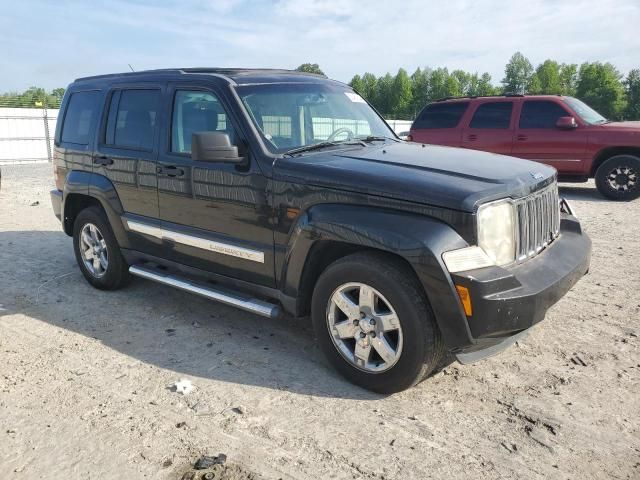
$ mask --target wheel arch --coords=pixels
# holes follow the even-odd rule
[[[101,208],[106,215],[116,238],[120,246],[128,245],[127,235],[122,224],[121,217],[124,212],[123,208],[114,186],[110,180],[104,176],[82,171],[73,171],[68,174],[63,191],[62,220],[64,232],[69,236],[73,235],[73,226],[78,214],[87,207],[94,206]]]
[[[619,147],[617,146],[615,147],[608,147],[604,148],[597,153],[592,164],[590,173],[590,177],[594,177],[599,167],[608,159],[618,155],[632,155],[640,158],[640,147],[631,147],[623,146]]]
[[[464,247],[468,244],[449,226],[439,220],[430,217],[362,206],[340,205],[332,204],[313,207],[300,217],[290,237],[280,279],[281,288],[284,294],[295,299],[295,315],[304,316],[309,313],[311,296],[318,278],[324,269],[337,260],[357,252],[377,252],[395,260],[418,280],[435,314],[438,325],[447,346],[456,347],[472,343],[470,331],[450,277],[443,264],[440,254],[447,250]]]

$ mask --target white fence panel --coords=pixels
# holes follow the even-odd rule
[[[58,113],[58,109],[18,108],[0,108],[0,163],[44,161],[50,160],[50,153],[53,148],[53,141]],[[49,141],[49,148],[46,146]]]

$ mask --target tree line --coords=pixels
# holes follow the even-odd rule
[[[494,85],[490,73],[472,73],[458,69],[450,71],[446,68],[419,68],[410,76],[405,69],[399,69],[396,75],[389,74],[378,77],[371,73],[353,76],[349,84],[387,118],[402,119],[413,119],[427,103],[444,97],[498,95],[508,93],[525,94],[558,94],[574,96],[584,101],[607,118],[614,120],[640,120],[640,68],[631,70],[625,78],[611,63],[587,62],[580,65],[561,63],[549,59],[535,67],[521,52],[515,52],[505,67],[505,75],[499,85]],[[57,88],[48,92],[38,87],[31,87],[25,91],[0,94],[0,107],[39,107],[58,108],[64,94],[64,88]],[[324,74],[318,64],[306,63],[299,66],[297,70],[312,73]]]
[[[377,78],[372,72],[354,76],[349,84],[387,118],[413,119],[426,104],[435,100],[447,97],[513,94],[557,94],[574,96],[582,100],[607,118],[615,120],[640,120],[640,69],[631,70],[625,78],[611,63],[587,62],[580,65],[562,63],[549,59],[535,67],[521,52],[515,52],[505,67],[505,74],[499,85],[494,85],[490,73],[472,73],[457,69],[450,72],[447,68],[418,68],[411,76],[402,67],[395,76],[389,73]],[[323,73],[317,64],[303,64],[297,69],[316,73]]]
[[[43,88],[33,86],[21,93],[16,92],[12,92],[0,94],[0,107],[33,108],[58,108],[64,95],[65,88],[57,88],[48,92]]]

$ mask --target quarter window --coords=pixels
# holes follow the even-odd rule
[[[160,95],[159,90],[149,90],[138,89],[134,90],[124,90],[116,91],[112,94],[107,125],[105,143],[117,147],[145,150],[153,150],[155,132],[159,115]]]
[[[481,129],[509,129],[513,106],[513,102],[492,102],[490,103],[482,103],[477,109],[470,124],[470,128]]]
[[[415,121],[412,128],[417,129],[444,129],[457,127],[463,115],[468,108],[469,102],[451,102],[449,103],[433,103],[426,106]]]
[[[524,129],[554,129],[558,120],[560,117],[569,116],[569,113],[560,105],[554,102],[548,101],[524,101],[519,123],[519,128]]]
[[[82,145],[86,145],[90,143],[91,128],[93,124],[99,107],[100,91],[86,91],[73,93],[70,98],[64,120],[61,137],[62,142],[72,143]]]
[[[191,153],[192,133],[216,131],[229,134],[232,144],[235,144],[235,135],[225,112],[217,96],[209,92],[195,91],[185,91],[179,90],[175,95],[172,118],[171,151],[178,153]]]

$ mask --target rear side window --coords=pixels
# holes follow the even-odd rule
[[[92,132],[91,129],[94,123],[99,108],[100,92],[98,91],[74,92],[70,98],[64,119],[61,137],[62,142],[72,143],[82,145],[89,145]]]
[[[524,129],[554,129],[559,118],[571,115],[560,105],[551,101],[524,101],[519,124],[519,128]]]
[[[113,93],[111,99],[105,139],[105,143],[112,146],[144,150],[153,150],[156,126],[159,117],[160,95],[160,90],[120,90]]]
[[[476,111],[470,124],[470,128],[481,129],[509,129],[513,106],[513,102],[491,102],[481,104]]]
[[[448,103],[433,103],[425,107],[415,121],[412,128],[417,129],[440,129],[453,128],[457,127],[461,119],[468,107],[469,102],[452,102]]]

